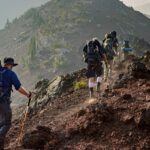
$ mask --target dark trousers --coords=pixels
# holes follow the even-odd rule
[[[7,99],[3,98],[5,99],[0,99],[0,150],[3,149],[4,149],[4,143],[6,135],[9,130],[11,126],[12,112],[10,105],[10,99],[6,98]]]
[[[88,68],[87,66],[88,70],[87,68],[87,75],[86,73],[87,77],[87,78],[98,77],[102,75],[103,74],[103,70],[102,63],[94,63],[96,64],[92,63],[88,63]]]

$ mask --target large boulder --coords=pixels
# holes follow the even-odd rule
[[[126,85],[128,81],[132,79],[132,77],[130,75],[126,74],[120,74],[117,80],[116,79],[112,86],[113,89],[117,89],[122,88]]]
[[[144,78],[150,78],[149,75],[150,71],[147,69],[145,64],[139,61],[135,62],[134,62],[130,65],[129,65],[128,69],[128,73],[129,75],[134,77],[135,79]]]
[[[57,76],[51,81],[50,82],[47,89],[47,95],[50,97],[54,97],[58,95],[62,92],[61,89],[62,91],[61,87],[62,88],[63,77],[61,76]]]
[[[128,82],[136,79],[150,79],[150,70],[147,69],[146,65],[139,60],[134,60],[128,67],[128,71],[125,73],[120,74],[113,84],[112,87],[113,89],[117,89],[125,87]]]
[[[73,91],[73,86],[75,81],[85,76],[86,69],[85,71],[85,69],[81,69],[83,70],[80,70],[71,74],[68,74],[64,76],[57,76],[52,80],[50,81],[46,79],[44,79],[38,82],[35,87],[34,93],[35,93],[31,103],[31,112],[34,113],[38,111],[36,110],[42,109],[48,102],[52,101],[57,97],[62,95],[63,94],[68,93]]]
[[[44,149],[44,145],[52,139],[53,139],[54,136],[53,133],[52,133],[50,128],[42,126],[38,126],[36,129],[25,134],[23,138],[22,143],[23,148],[28,149]]]

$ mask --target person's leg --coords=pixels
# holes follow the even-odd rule
[[[4,143],[6,135],[9,130],[11,126],[12,112],[11,110],[9,101],[5,101],[4,99],[4,101],[0,103],[0,149],[4,149]]]
[[[112,59],[111,61],[110,59],[109,66],[109,75],[108,75],[111,80],[112,76],[112,73],[114,65],[114,59]]]
[[[89,78],[89,88],[90,98],[93,98],[94,94],[94,87],[96,86],[95,81],[95,79],[93,78]]]
[[[99,92],[100,90],[101,83],[102,81],[102,77],[100,76],[97,77],[97,82],[96,91]]]
[[[4,109],[5,105],[4,107],[5,104],[1,102],[0,105],[0,149],[4,149],[4,138],[1,134],[1,133],[3,129],[4,124],[5,120],[4,122],[5,114],[5,107]]]
[[[126,52],[124,52],[124,61],[126,58]]]
[[[104,76],[103,74],[104,78],[103,76],[105,82],[106,82],[108,78],[109,66],[109,60],[107,66],[106,65],[104,62],[104,74],[103,72]]]
[[[96,91],[99,92],[100,91],[100,87],[102,80],[103,68],[101,63],[99,64],[98,64],[96,69],[97,81]]]
[[[89,85],[89,90],[90,98],[94,97],[93,96],[94,90],[95,85],[96,87],[95,80],[95,69],[94,65],[88,64],[88,67],[87,76],[89,80],[88,87]]]
[[[110,75],[111,70],[110,72],[111,68],[111,60],[109,58],[108,62],[107,75],[107,79],[109,79]]]

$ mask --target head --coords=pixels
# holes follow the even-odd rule
[[[129,44],[129,41],[128,40],[124,40],[124,44]]]
[[[92,47],[93,45],[93,41],[89,41],[88,44],[89,47]]]
[[[114,37],[118,36],[117,35],[117,32],[116,31],[112,31],[110,34]]]
[[[10,57],[6,57],[5,59],[4,57],[4,67],[9,68],[7,69],[12,69],[14,67],[18,65],[18,64],[14,62],[14,59]]]
[[[94,37],[95,38],[92,38],[93,43],[95,43],[99,42],[98,38]]]

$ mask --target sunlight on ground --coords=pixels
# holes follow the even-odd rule
[[[95,98],[91,98],[87,100],[86,103],[91,104],[96,102],[98,100]]]

